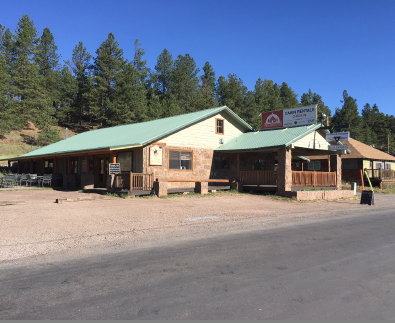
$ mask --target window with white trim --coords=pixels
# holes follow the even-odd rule
[[[172,170],[192,170],[192,151],[187,151],[169,150],[169,169]]]

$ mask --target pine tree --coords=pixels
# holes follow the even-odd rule
[[[19,101],[19,116],[21,117],[19,125],[29,120],[33,122],[37,121],[40,115],[40,110],[46,98],[42,79],[38,73],[38,67],[35,63],[35,56],[37,53],[37,46],[38,40],[37,35],[37,31],[32,20],[26,14],[19,20],[15,35],[12,36],[13,41],[6,46],[12,46],[11,48],[7,48],[7,52],[11,53],[10,57],[11,69],[11,75],[14,95]]]
[[[299,105],[299,103],[297,99],[297,94],[292,90],[293,89],[286,84],[288,83],[283,82],[279,90],[280,90],[280,98],[282,106],[282,109],[286,109],[295,108]]]
[[[247,89],[244,85],[242,79],[237,77],[237,75],[233,74],[229,74],[227,79],[221,75],[218,79],[216,89],[216,94],[220,105],[225,105],[231,109],[234,112],[240,116],[242,116],[244,113],[245,98],[247,93]]]
[[[96,56],[92,68],[94,79],[93,97],[95,98],[92,108],[97,119],[102,123],[103,120],[108,120],[109,118],[107,105],[115,100],[115,90],[117,77],[124,67],[125,61],[123,57],[123,50],[119,48],[119,45],[114,36],[111,32],[107,38],[100,46],[96,52]]]
[[[63,85],[63,90],[67,92],[63,93],[63,98],[70,96],[69,91],[73,89],[75,92],[73,96],[74,98],[72,106],[74,119],[70,120],[73,122],[78,122],[81,126],[84,115],[88,114],[92,115],[90,109],[92,86],[92,80],[90,76],[88,68],[90,67],[91,56],[87,51],[82,42],[80,42],[74,48],[71,61],[69,60],[65,61],[65,62],[75,77],[75,86],[71,81],[68,73],[63,68],[63,75],[62,79]],[[66,99],[66,107],[68,101]]]
[[[174,68],[170,77],[169,91],[176,99],[180,108],[181,113],[185,113],[192,112],[196,110],[196,103],[198,92],[199,83],[199,79],[198,75],[199,71],[193,58],[188,54],[184,55],[186,56],[180,55],[178,56],[174,63]]]
[[[60,124],[61,123],[70,123],[72,119],[72,116],[75,116],[75,108],[74,101],[78,92],[77,82],[69,68],[65,64],[60,72],[59,97],[59,103],[57,106],[56,116]],[[83,117],[82,116],[79,108],[78,113],[79,118]]]
[[[59,62],[60,56],[56,53],[57,47],[55,44],[53,36],[49,29],[50,28],[45,28],[41,37],[39,43],[37,47],[37,53],[35,56],[35,60],[38,67],[38,72],[44,79],[45,92],[45,96],[51,100],[54,107],[56,107],[58,103],[60,94],[59,89],[60,81]]]
[[[326,114],[326,118],[330,119],[331,114],[331,110],[324,103],[321,96],[317,94],[312,92],[310,88],[308,92],[309,93],[303,93],[301,97],[300,106],[318,105],[317,106],[317,116],[318,120],[322,120],[322,114]]]
[[[155,66],[155,73],[153,76],[153,81],[155,93],[157,95],[159,95],[160,99],[163,99],[169,92],[170,78],[173,72],[174,66],[174,62],[172,56],[167,49],[164,49],[157,59],[157,62]]]
[[[356,102],[357,100],[348,95],[347,91],[345,89],[343,92],[343,100],[341,101],[343,104],[342,108],[337,108],[335,113],[332,119],[332,125],[340,125],[349,124],[351,129],[346,128],[342,130],[346,131],[350,131],[350,136],[354,139],[361,141],[363,140],[363,131],[364,133],[362,118],[359,116],[357,103]]]
[[[197,110],[203,110],[211,108],[218,106],[218,103],[216,99],[215,92],[215,73],[212,67],[209,62],[206,62],[203,68],[204,73],[201,77],[201,83],[199,87],[199,101],[197,106]]]

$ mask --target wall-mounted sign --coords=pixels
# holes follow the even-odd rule
[[[326,136],[326,141],[330,142],[345,141],[349,141],[350,137],[350,132],[336,132],[334,133],[327,133]]]
[[[292,127],[305,125],[309,125],[317,123],[317,105],[308,106],[296,108],[282,110],[263,113],[261,114],[262,118],[262,129],[270,129],[286,127]]]
[[[163,144],[155,144],[149,148],[149,165],[152,166],[162,166],[163,160]]]
[[[348,145],[328,145],[328,150],[346,150],[348,149]]]
[[[114,174],[120,174],[121,170],[120,167],[120,163],[109,163],[109,175]]]

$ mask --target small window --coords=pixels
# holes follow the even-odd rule
[[[169,169],[172,170],[192,170],[192,151],[185,151],[169,150]]]
[[[387,170],[391,170],[391,163],[387,162],[385,164],[385,169]]]
[[[312,171],[315,170],[320,170],[321,168],[321,162],[319,161],[312,161],[314,162],[309,162],[308,165],[308,170]]]
[[[263,159],[254,159],[253,164],[253,170],[265,170],[265,160]]]
[[[355,160],[343,160],[342,163],[342,168],[345,170],[356,170],[357,168],[357,161]]]
[[[215,170],[228,170],[230,167],[229,157],[214,157],[214,164]]]
[[[222,134],[223,136],[224,132],[224,119],[215,119],[216,121],[216,134]]]

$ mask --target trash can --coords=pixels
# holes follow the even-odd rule
[[[355,182],[351,182],[351,190],[355,191],[354,192],[354,195],[356,195],[356,193],[357,183]]]

